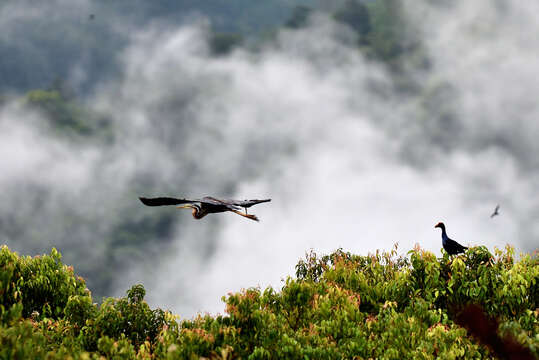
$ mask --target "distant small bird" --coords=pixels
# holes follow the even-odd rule
[[[442,243],[443,247],[448,254],[451,255],[455,255],[459,253],[464,253],[466,249],[469,249],[466,247],[461,245],[447,236],[445,226],[443,222],[439,222],[435,227],[436,228],[441,228],[442,232]]]
[[[195,219],[200,219],[209,214],[225,212],[229,211],[255,221],[259,221],[255,215],[247,214],[247,208],[257,204],[271,201],[271,199],[257,200],[242,200],[220,199],[212,197],[205,197],[201,199],[196,199],[192,200],[186,199],[180,199],[168,197],[149,198],[139,197],[140,201],[147,206],[155,206],[178,205],[177,208],[188,208],[192,209],[192,214]],[[241,207],[245,209],[245,214],[240,211]]]
[[[91,14],[88,16],[88,20],[94,20],[95,16],[95,14]]]
[[[492,217],[499,215],[499,212],[498,211],[500,207],[499,205],[500,204],[496,205],[494,212],[491,214],[490,218],[494,218]]]

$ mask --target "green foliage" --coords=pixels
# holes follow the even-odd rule
[[[0,358],[5,359],[20,359],[41,358],[45,358],[47,345],[47,341],[45,337],[42,333],[36,332],[31,322],[29,321],[21,321],[10,327],[0,326]]]
[[[59,252],[53,248],[50,255],[31,257],[20,257],[15,253],[10,252],[7,246],[1,246],[0,251],[0,309],[3,317],[5,312],[18,303],[22,306],[21,316],[28,318],[33,314],[39,318],[48,317],[56,319],[62,317],[66,306],[71,296],[78,296],[89,298],[89,293],[82,278],[74,276],[72,267],[64,265],[60,262],[61,256]]]
[[[372,29],[369,35],[369,43],[377,57],[385,61],[389,61],[397,58],[406,50],[407,38],[407,28],[402,7],[404,6],[401,0],[379,0],[369,4],[369,11]]]
[[[296,6],[293,11],[289,19],[285,22],[285,27],[296,29],[302,28],[306,26],[308,22],[309,17],[312,12],[312,8],[305,6]]]
[[[80,329],[86,324],[86,320],[94,318],[97,314],[97,310],[92,302],[91,297],[87,296],[82,296],[76,295],[74,296],[70,296],[65,308],[64,313],[65,319],[74,325],[76,329]]]
[[[98,351],[109,359],[121,360],[125,359],[126,360],[135,358],[136,353],[133,346],[123,333],[120,337],[120,340],[116,341],[106,335],[101,337],[98,341]]]
[[[359,256],[340,251],[318,258],[312,252],[296,266],[297,279],[288,278],[280,293],[268,289],[263,292],[257,289],[249,289],[237,294],[231,294],[225,300],[228,317],[204,317],[182,323],[182,329],[189,329],[189,337],[180,335],[182,355],[217,356],[227,345],[234,349],[234,356],[253,359],[306,358],[465,358],[488,357],[488,351],[467,336],[466,330],[456,325],[452,320],[459,308],[466,303],[481,303],[490,315],[499,317],[506,331],[537,353],[539,325],[535,284],[539,279],[537,260],[525,255],[516,263],[510,248],[494,257],[483,247],[470,249],[467,255],[451,259],[446,255],[439,260],[431,253],[418,249],[411,251],[409,258],[398,257],[395,249],[389,253],[378,253],[368,256]],[[227,336],[221,336],[225,328]]]
[[[127,293],[128,297],[117,299],[109,298],[105,300],[96,313],[94,317],[90,318],[86,321],[86,325],[82,330],[81,339],[87,349],[94,350],[99,347],[99,342],[101,337],[105,336],[115,339],[121,339],[123,335],[130,343],[137,347],[141,345],[146,341],[154,344],[160,331],[166,323],[166,314],[162,309],[151,310],[148,304],[144,300],[145,291],[142,285],[134,285]]]
[[[235,48],[239,46],[243,43],[243,38],[240,34],[234,33],[230,33],[214,32],[211,36],[209,42],[211,52],[215,55],[224,55],[228,54]]]
[[[49,121],[53,129],[60,132],[65,133],[84,136],[97,135],[104,137],[110,136],[110,124],[108,120],[86,110],[75,102],[61,81],[56,80],[51,89],[47,90],[36,89],[28,92],[24,99],[25,104],[43,113]]]
[[[281,290],[250,288],[224,297],[226,315],[211,316],[207,315],[180,322],[171,314],[160,309],[152,310],[144,300],[145,291],[141,284],[133,286],[122,299],[107,298],[100,307],[93,304],[90,295],[74,285],[81,284],[70,269],[60,263],[60,256],[54,249],[50,255],[33,258],[21,258],[4,247],[0,251],[2,316],[0,326],[0,358],[28,358],[121,359],[354,359],[380,358],[389,359],[415,358],[420,359],[493,358],[490,352],[468,335],[467,331],[452,321],[465,304],[480,304],[489,316],[500,320],[499,335],[510,335],[534,353],[539,355],[539,317],[538,302],[539,260],[526,254],[515,260],[512,247],[492,254],[484,247],[473,247],[462,256],[436,258],[432,253],[416,248],[405,257],[397,255],[397,249],[361,257],[341,250],[319,258],[312,250],[296,267],[296,278],[288,277]],[[24,301],[41,286],[42,303]],[[49,311],[45,304],[56,304],[62,311]],[[47,317],[34,313],[35,308],[49,312]],[[59,291],[51,292],[49,284],[53,284]]]
[[[367,6],[357,0],[347,0],[342,8],[336,12],[334,16],[336,20],[349,26],[359,34],[360,38],[360,43],[364,43],[366,40],[365,36],[372,30],[369,10],[368,10]]]
[[[411,24],[405,11],[405,3],[400,0],[379,0],[367,2],[356,0],[346,0],[342,5],[333,15],[336,21],[346,24],[358,34],[358,48],[369,58],[387,65],[398,85],[403,88],[411,80],[402,77],[408,67],[424,69],[429,66],[429,61],[421,42],[421,37],[415,28],[415,24]]]

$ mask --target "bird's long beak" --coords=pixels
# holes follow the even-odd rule
[[[178,206],[175,208],[181,209],[185,208],[190,209],[191,207],[191,205],[190,204],[186,204],[184,205]]]

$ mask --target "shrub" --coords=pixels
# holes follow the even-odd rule
[[[108,298],[99,306],[94,304],[82,281],[73,275],[72,269],[61,264],[59,254],[53,249],[50,255],[35,258],[21,257],[3,247],[0,251],[0,296],[2,313],[0,327],[0,358],[97,359],[241,359],[362,359],[373,358],[396,359],[410,358],[419,359],[494,358],[490,350],[469,335],[466,329],[456,323],[464,324],[459,311],[475,303],[485,310],[488,321],[501,338],[535,356],[539,355],[539,316],[538,303],[539,260],[526,254],[515,260],[512,247],[492,254],[484,247],[471,248],[462,256],[436,258],[432,253],[416,248],[404,256],[397,256],[397,249],[361,257],[340,250],[320,258],[312,251],[296,267],[296,278],[288,277],[280,290],[251,288],[223,297],[227,314],[215,316],[205,315],[180,322],[171,314],[160,309],[152,310],[144,300],[145,291],[142,285],[134,285],[123,299]]]
[[[396,249],[367,256],[358,256],[339,250],[332,254],[318,258],[312,251],[296,267],[297,279],[288,278],[281,291],[250,289],[225,297],[227,317],[205,317],[183,322],[180,328],[189,330],[189,337],[181,333],[176,341],[181,345],[174,350],[184,358],[191,356],[217,356],[227,345],[234,357],[255,359],[306,358],[329,359],[352,358],[481,358],[491,356],[488,350],[469,337],[465,329],[452,321],[465,304],[481,304],[490,316],[498,318],[501,322],[500,331],[512,334],[518,341],[537,355],[539,342],[539,312],[537,308],[536,284],[539,279],[539,261],[526,254],[515,262],[512,248],[496,252],[494,257],[485,247],[475,247],[460,257],[451,258],[446,254],[438,260],[432,253],[417,248],[409,252],[409,257],[397,256]],[[224,328],[228,336],[221,336]]]
[[[49,255],[30,257],[19,257],[16,253],[10,252],[7,246],[1,246],[0,251],[0,308],[2,313],[17,303],[22,303],[22,316],[27,318],[34,314],[39,314],[40,318],[46,317],[57,318],[63,317],[66,304],[71,296],[91,297],[82,278],[74,276],[72,267],[64,265],[60,262],[61,255],[54,247]]]
[[[98,348],[100,339],[104,336],[113,339],[127,339],[133,346],[138,347],[147,341],[154,344],[158,335],[167,322],[165,313],[162,309],[151,310],[148,304],[143,300],[145,295],[145,288],[141,285],[136,285],[127,291],[127,298],[113,299],[115,298],[109,298],[105,300],[93,317],[86,320],[86,324],[82,330],[81,339],[86,349],[93,351]]]

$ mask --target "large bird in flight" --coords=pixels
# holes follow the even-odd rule
[[[209,214],[225,212],[229,211],[255,221],[259,221],[255,215],[247,214],[247,208],[257,204],[271,201],[271,199],[257,200],[242,200],[220,199],[208,196],[201,199],[196,199],[192,200],[188,199],[180,199],[168,197],[147,198],[139,197],[140,201],[147,206],[155,206],[178,205],[177,208],[185,208],[192,209],[192,214],[195,219],[200,219]],[[245,213],[240,211],[241,207],[245,209]]]
[[[464,253],[466,249],[469,249],[466,247],[461,245],[448,237],[446,231],[445,226],[443,222],[439,222],[435,227],[436,228],[441,228],[442,232],[442,243],[443,247],[448,254],[451,255],[455,255],[459,253]]]

